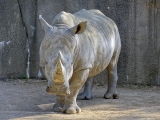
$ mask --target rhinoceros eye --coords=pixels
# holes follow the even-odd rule
[[[48,62],[45,63],[48,64]]]

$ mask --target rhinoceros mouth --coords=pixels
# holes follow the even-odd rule
[[[70,94],[69,85],[64,84],[60,85],[58,84],[54,84],[50,87],[48,87],[46,88],[46,92],[47,92],[51,94],[62,95],[66,95]]]

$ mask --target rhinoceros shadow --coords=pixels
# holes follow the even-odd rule
[[[47,82],[48,81],[42,82],[30,82],[26,83],[16,82],[4,82],[0,81],[0,115],[0,120],[17,119],[34,119],[42,119],[46,117],[48,118],[53,117],[58,118],[59,116],[58,115],[65,118],[65,116],[71,119],[73,117],[62,113],[53,112],[52,108],[56,100],[54,95],[52,95],[48,94],[45,90]],[[118,119],[120,117],[124,118],[128,118],[130,114],[127,114],[127,112],[134,113],[134,116],[140,114],[144,113],[142,117],[146,115],[151,115],[149,116],[158,115],[157,112],[159,108],[159,105],[156,105],[156,102],[154,103],[152,98],[156,98],[156,96],[158,100],[158,94],[160,93],[146,92],[142,91],[134,89],[135,90],[128,88],[120,88],[118,85],[118,91],[120,98],[118,99],[104,99],[103,96],[106,91],[107,87],[106,86],[102,86],[94,85],[93,92],[93,94],[94,98],[90,100],[77,100],[77,104],[79,105],[82,110],[82,112],[78,115],[89,115],[85,113],[89,113],[91,114],[98,113],[102,113],[100,112],[107,114],[114,113],[116,116],[119,112],[122,115],[116,118]],[[148,100],[145,107],[144,102],[147,98]],[[146,95],[144,96],[140,96],[144,94]],[[152,103],[149,102],[152,101]]]

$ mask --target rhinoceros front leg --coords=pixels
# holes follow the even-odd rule
[[[62,109],[64,105],[65,101],[65,96],[59,95],[55,96],[57,97],[56,100],[56,102],[53,107],[53,111],[56,112],[62,112]]]
[[[88,77],[89,70],[88,69],[86,70],[82,70],[75,73],[74,74],[71,79],[70,82],[70,95],[67,95],[65,98],[65,104],[63,108],[63,112],[65,113],[72,114],[81,112],[81,110],[77,104],[76,102],[77,96],[78,93],[81,88],[86,81]]]
[[[92,92],[93,82],[93,76],[92,78],[88,78],[85,84],[83,92],[78,95],[77,99],[82,100],[89,100],[93,98]]]
[[[116,87],[118,78],[117,71],[117,63],[114,67],[113,64],[110,63],[107,68],[108,72],[108,89],[104,96],[104,98],[109,99],[111,98],[116,99],[118,98]]]

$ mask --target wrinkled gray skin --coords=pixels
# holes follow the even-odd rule
[[[116,24],[102,13],[98,10],[84,10],[84,9],[76,13],[72,14],[64,12],[59,13],[53,20],[52,26],[47,23],[40,14],[39,19],[43,27],[45,32],[45,36],[42,42],[40,49],[40,64],[46,77],[48,81],[48,86],[46,90],[49,93],[57,95],[57,101],[53,107],[54,111],[60,111],[71,114],[80,112],[81,110],[76,103],[77,95],[79,99],[92,99],[92,89],[93,81],[92,77],[96,75],[105,69],[107,69],[108,73],[108,87],[107,91],[104,96],[104,98],[118,98],[117,94],[116,87],[118,77],[117,74],[117,63],[121,48],[121,45],[119,33]],[[84,84],[86,82],[83,93],[79,94],[79,91]]]

